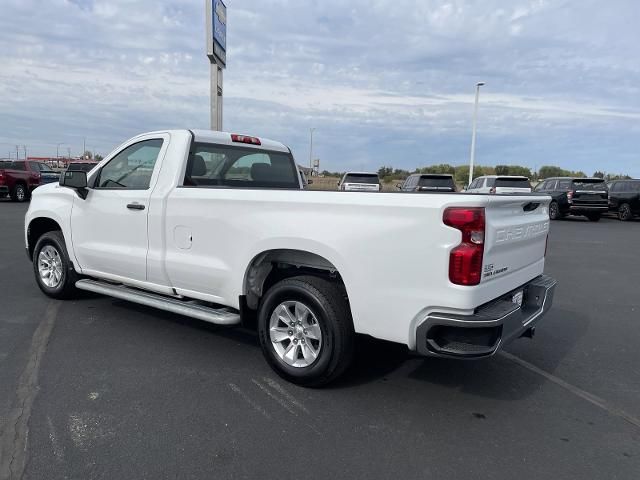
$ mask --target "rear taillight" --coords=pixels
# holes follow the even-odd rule
[[[573,198],[574,192],[572,191],[568,191],[567,194],[568,203],[572,203],[573,202]]]
[[[443,216],[443,222],[447,225],[458,230],[462,233],[461,243],[450,251],[449,278],[452,283],[460,285],[478,285],[481,280],[484,248],[485,228],[485,208],[451,207],[445,210]]]
[[[243,143],[255,145],[261,145],[261,143],[260,138],[243,135],[235,134],[231,134],[231,138],[233,142]]]

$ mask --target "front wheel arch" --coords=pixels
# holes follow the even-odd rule
[[[40,237],[46,233],[53,231],[58,231],[62,232],[61,226],[53,219],[46,217],[39,217],[31,220],[27,229],[27,246],[30,259],[33,259],[34,248]]]

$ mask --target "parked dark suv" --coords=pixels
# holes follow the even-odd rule
[[[607,212],[609,208],[608,201],[608,190],[605,181],[599,178],[582,178],[563,177],[545,179],[535,187],[535,191],[548,194],[553,198],[549,208],[549,215],[552,220],[559,219],[566,215],[584,215],[591,221],[599,221],[602,214]]]
[[[621,221],[625,221],[629,220],[636,215],[640,215],[640,180],[616,180],[609,183],[609,208],[611,212],[615,212]]]
[[[402,191],[440,192],[456,192],[456,187],[452,175],[448,174],[412,174],[401,184],[396,185],[397,188]]]

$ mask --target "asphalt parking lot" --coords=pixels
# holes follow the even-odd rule
[[[358,361],[346,378],[330,388],[315,390],[298,388],[279,379],[263,361],[256,336],[247,331],[217,327],[105,297],[89,295],[71,302],[50,301],[38,289],[24,251],[22,225],[27,206],[0,200],[0,478],[56,479],[61,478],[153,479],[166,478],[361,478],[622,479],[640,478],[640,254],[640,220],[624,224],[612,218],[593,223],[577,219],[553,222],[546,271],[559,280],[554,307],[539,328],[534,340],[522,339],[510,345],[506,354],[476,363],[411,357],[402,347],[365,338],[359,340]]]

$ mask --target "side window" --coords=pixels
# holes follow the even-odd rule
[[[470,189],[475,189],[479,187],[480,179],[475,179],[471,184],[469,188]]]
[[[620,189],[621,184],[619,182],[615,182],[611,185],[610,190],[612,192],[617,192],[621,191],[621,187]]]
[[[414,188],[416,186],[418,177],[414,176],[410,176],[407,181],[406,187],[410,188]]]
[[[273,188],[287,188],[300,189],[300,184],[298,170],[291,154],[283,152],[267,151],[232,146],[196,143],[188,159],[183,186],[213,186]]]
[[[31,170],[38,172],[40,171],[40,165],[36,162],[29,162],[29,166]]]
[[[149,188],[152,175],[158,156],[163,144],[163,139],[152,139],[143,141],[130,146],[119,153],[103,167],[95,184],[95,188],[107,188],[130,189],[144,190]]]
[[[559,180],[557,183],[557,188],[555,189],[562,191],[567,191],[571,189],[571,181],[569,180]]]
[[[494,187],[495,185],[495,178],[487,178],[486,181],[486,186],[489,187]]]

